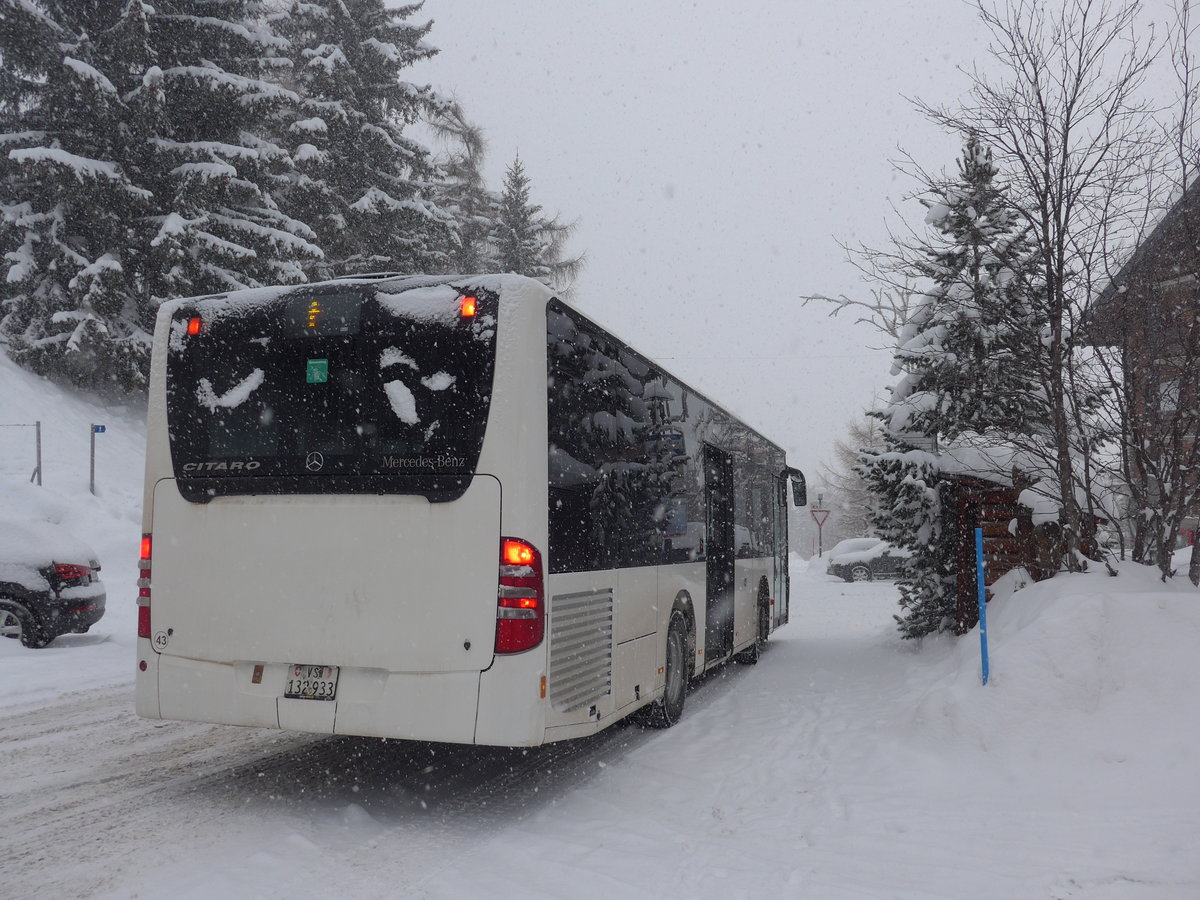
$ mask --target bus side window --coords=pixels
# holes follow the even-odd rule
[[[595,554],[591,540],[592,526],[587,495],[582,491],[551,487],[549,493],[549,534],[550,572],[555,573],[585,571],[593,567]]]

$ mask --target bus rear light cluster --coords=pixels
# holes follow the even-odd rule
[[[150,620],[152,539],[150,534],[144,534],[142,538],[139,562],[138,595],[138,638],[151,638]]]
[[[501,543],[495,650],[497,654],[517,653],[537,647],[543,640],[545,628],[545,605],[541,555],[533,545],[523,540],[504,537]]]

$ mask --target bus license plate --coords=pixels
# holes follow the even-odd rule
[[[339,668],[330,666],[291,664],[289,668],[284,693],[285,698],[323,700],[335,700]]]

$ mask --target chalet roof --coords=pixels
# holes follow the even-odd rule
[[[1148,234],[1135,248],[1123,265],[1097,296],[1093,309],[1093,316],[1104,315],[1104,307],[1114,302],[1142,268],[1155,254],[1172,233],[1174,226],[1188,214],[1200,214],[1200,176],[1196,176],[1191,182],[1183,194],[1161,217]]]

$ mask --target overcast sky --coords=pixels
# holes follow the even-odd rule
[[[916,225],[924,210],[901,198],[915,186],[892,168],[902,147],[931,171],[953,166],[959,146],[924,122],[905,97],[951,103],[967,89],[958,68],[984,56],[986,37],[971,7],[960,0],[845,0],[835,3],[747,0],[741,3],[599,0],[587,4],[557,0],[426,0],[421,16],[435,21],[429,40],[442,53],[411,71],[412,79],[456,96],[489,137],[489,182],[499,188],[505,168],[519,151],[539,204],[580,224],[572,245],[589,259],[574,299],[585,312],[786,447],[790,461],[812,475],[831,455],[831,444],[892,380],[880,334],[797,301],[802,294],[867,293],[838,242],[883,245],[892,202]]]

